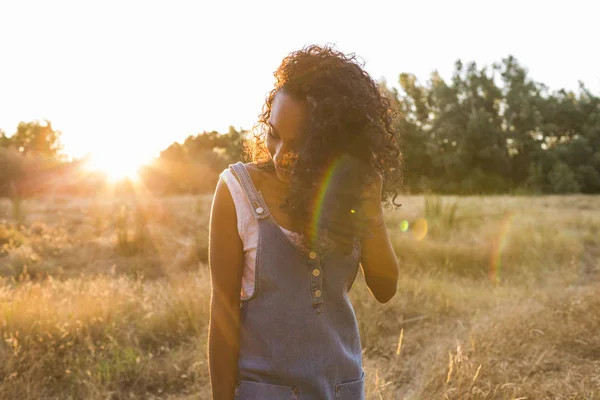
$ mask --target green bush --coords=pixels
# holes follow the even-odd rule
[[[548,179],[550,186],[550,191],[554,193],[574,193],[579,191],[581,187],[580,183],[578,182],[574,173],[566,163],[558,162],[548,174]]]

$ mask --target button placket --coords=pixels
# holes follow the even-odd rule
[[[322,285],[323,279],[323,274],[321,266],[321,261],[319,256],[316,252],[312,251],[308,253],[311,284],[311,289],[312,303],[313,307],[316,312],[321,312],[323,301],[323,289]]]

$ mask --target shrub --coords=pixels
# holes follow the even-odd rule
[[[574,173],[566,163],[558,162],[548,174],[548,179],[551,192],[556,193],[574,193],[579,191],[581,187],[580,183],[578,182]]]

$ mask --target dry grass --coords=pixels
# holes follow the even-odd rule
[[[389,212],[386,219],[403,269],[397,296],[385,305],[377,304],[360,278],[351,292],[361,329],[368,399],[600,399],[600,243],[600,202],[597,197],[572,196],[568,197],[406,197],[400,210]],[[3,341],[0,345],[0,399],[78,398],[107,399],[151,398],[172,399],[209,398],[206,353],[209,283],[205,262],[209,196],[150,200],[82,200],[57,198],[22,202],[22,225],[16,224],[9,201],[0,201],[0,329]],[[427,235],[423,235],[421,218],[427,220]]]

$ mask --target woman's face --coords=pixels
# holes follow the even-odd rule
[[[267,147],[274,164],[277,177],[283,182],[289,182],[289,169],[297,155],[298,147],[301,138],[302,130],[302,126],[306,118],[306,105],[301,101],[295,100],[284,92],[280,90],[275,95],[272,103],[267,137]]]

